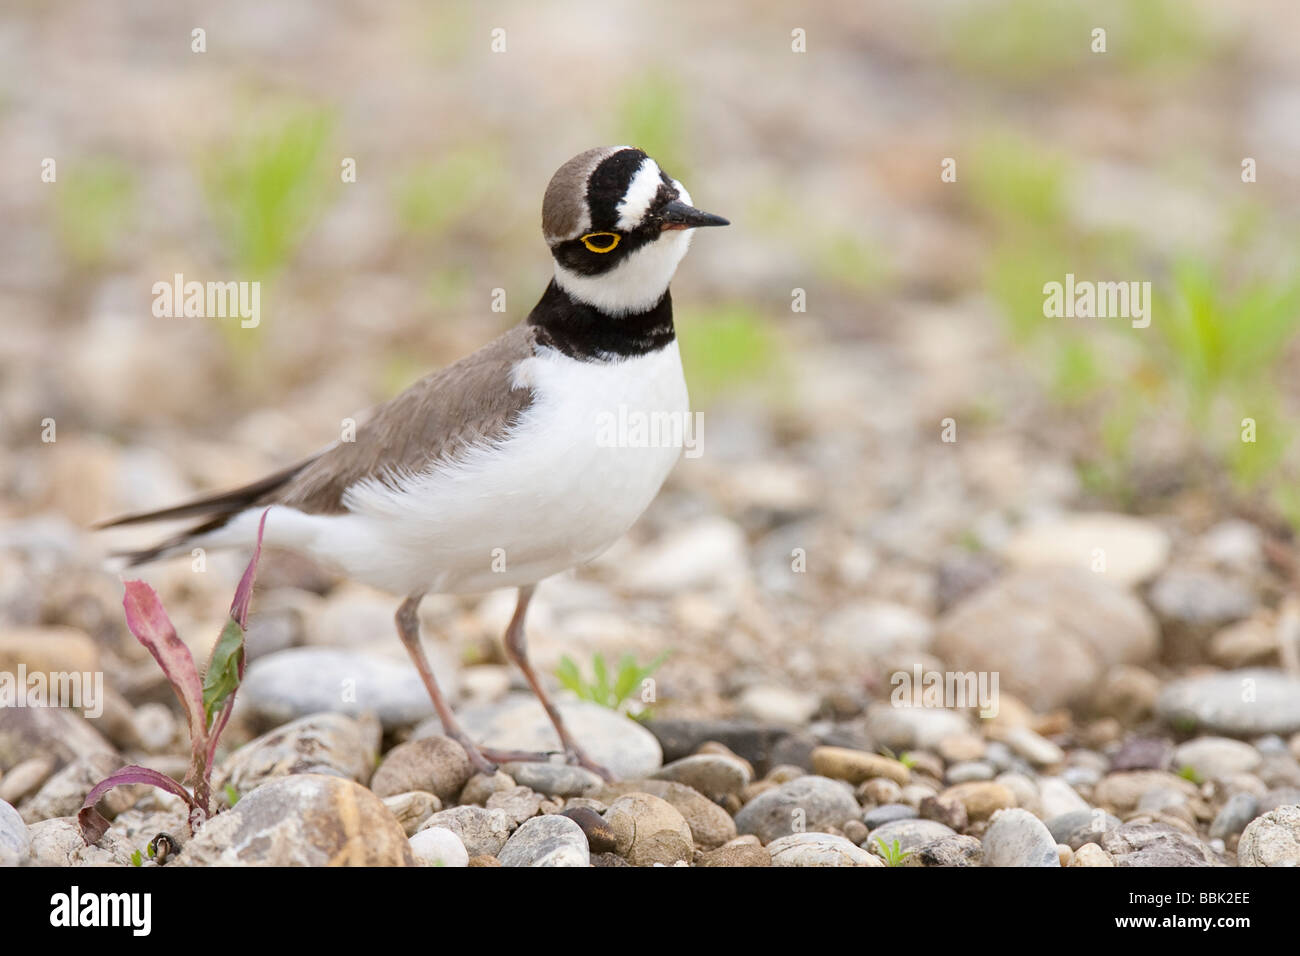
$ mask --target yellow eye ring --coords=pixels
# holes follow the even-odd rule
[[[581,241],[588,250],[597,253],[607,253],[616,248],[621,240],[621,236],[617,233],[603,232],[594,232],[582,236]],[[602,240],[608,244],[601,244]]]

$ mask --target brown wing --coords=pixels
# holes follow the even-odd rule
[[[157,511],[129,515],[104,522],[98,528],[205,515],[209,520],[148,550],[125,554],[132,564],[143,563],[184,544],[194,535],[218,529],[232,516],[250,507],[281,503],[310,513],[329,514],[343,511],[342,497],[349,486],[368,477],[386,481],[396,474],[417,472],[474,444],[502,438],[533,399],[529,388],[510,388],[513,365],[534,354],[534,329],[521,324],[459,362],[424,378],[393,399],[377,408],[367,422],[358,428],[355,442],[340,442],[313,457],[246,486]]]
[[[470,445],[502,438],[533,399],[527,388],[511,389],[513,365],[533,354],[534,331],[521,324],[463,360],[425,378],[379,408],[358,431],[354,442],[339,442],[291,475],[283,484],[261,496],[254,504],[285,504],[309,513],[326,514],[344,512],[343,497],[347,487],[367,478],[388,480],[397,474],[421,472],[432,463],[455,456]]]

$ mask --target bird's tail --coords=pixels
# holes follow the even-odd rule
[[[212,495],[160,510],[125,515],[96,524],[94,530],[192,517],[205,517],[204,522],[168,538],[153,547],[139,550],[115,551],[111,556],[124,562],[123,567],[131,567],[171,555],[224,526],[236,515],[257,504],[270,503],[267,498],[291,479],[310,462],[301,462],[260,480],[233,490]]]

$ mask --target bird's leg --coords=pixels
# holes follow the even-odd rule
[[[412,659],[427,689],[446,736],[454,740],[463,747],[473,767],[480,772],[491,774],[495,772],[496,768],[462,730],[442,694],[420,641],[418,609],[423,593],[409,596],[400,606],[395,617],[398,632],[402,642]]]
[[[612,781],[614,777],[605,768],[590,758],[569,733],[558,710],[544,689],[527,657],[525,634],[525,619],[529,603],[536,588],[532,585],[519,588],[517,606],[506,632],[504,642],[507,655],[520,669],[537,697],[542,704],[556,730],[568,761],[577,764],[598,774],[607,781]]]

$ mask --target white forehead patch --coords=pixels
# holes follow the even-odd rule
[[[654,199],[662,182],[661,171],[654,159],[646,157],[634,175],[622,200],[617,207],[619,218],[616,225],[618,229],[625,231],[633,229],[640,224]]]

